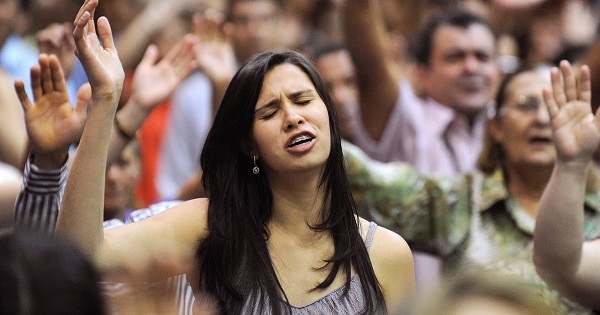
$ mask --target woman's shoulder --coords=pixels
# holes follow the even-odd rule
[[[406,241],[398,234],[388,229],[378,225],[372,232],[369,251],[373,265],[377,264],[385,267],[387,265],[400,265],[405,261],[410,261],[412,265],[412,256],[411,251]],[[359,217],[359,225],[360,233],[364,240],[367,241],[368,235],[373,223]]]
[[[375,274],[384,292],[384,295],[390,309],[397,309],[403,303],[409,300],[414,292],[415,283],[413,261],[411,251],[407,243],[401,236],[394,232],[381,226],[377,226],[373,234],[369,254]],[[360,218],[361,234],[366,235],[361,232],[366,226],[367,230],[372,223]]]

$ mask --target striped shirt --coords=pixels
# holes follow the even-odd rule
[[[22,186],[15,205],[15,230],[26,230],[49,235],[54,234],[59,210],[68,172],[66,162],[61,168],[54,170],[43,170],[32,164],[33,156],[30,155],[25,166]],[[185,275],[179,275],[168,279],[166,284],[169,292],[173,293],[178,309],[178,314],[191,314],[195,298],[191,287]],[[107,220],[103,224],[105,229],[143,220],[166,210],[180,203],[180,201],[170,201],[154,204],[147,208],[134,211],[128,217],[126,223],[118,219]],[[125,293],[131,289],[126,284],[118,283],[103,283],[106,295],[113,296]]]

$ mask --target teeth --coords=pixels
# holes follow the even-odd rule
[[[293,139],[293,140],[289,146],[291,147],[299,144],[303,142],[305,142],[312,139],[312,137],[306,135],[302,135]]]

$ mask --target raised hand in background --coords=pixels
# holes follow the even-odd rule
[[[44,29],[36,33],[36,40],[39,52],[48,55],[52,54],[56,55],[60,63],[65,78],[68,78],[72,72],[75,62],[76,57],[75,54],[75,44],[72,36],[73,28],[70,23],[52,23]]]
[[[26,128],[32,151],[36,159],[36,166],[43,168],[56,168],[63,164],[67,157],[70,145],[78,142],[85,124],[87,107],[91,97],[90,86],[86,84],[79,89],[75,110],[71,105],[67,92],[64,74],[57,56],[53,55],[40,54],[37,64],[31,68],[31,87],[33,95],[33,104],[29,99],[22,80],[15,80],[15,88],[24,112]]]

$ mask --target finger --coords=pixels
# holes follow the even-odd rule
[[[44,54],[40,54],[38,61],[40,66],[41,72],[41,78],[40,78],[42,90],[43,94],[51,93],[54,89],[52,79],[52,74],[50,69],[49,60],[48,56]]]
[[[38,100],[42,97],[43,93],[41,83],[41,70],[39,64],[35,64],[37,65],[32,66],[30,70],[30,74],[31,86],[34,99],[34,102]]]
[[[551,76],[552,92],[553,92],[554,100],[559,108],[562,106],[567,102],[567,98],[564,92],[564,88],[562,82],[561,75],[558,69],[558,68],[553,67],[550,72]]]
[[[33,106],[31,103],[25,90],[24,82],[22,80],[18,79],[14,81],[14,85],[17,95],[24,112],[26,112],[32,108]]]
[[[98,3],[98,0],[91,0],[89,4],[90,4],[89,10],[90,16],[89,20],[87,23],[87,31],[88,35],[94,35],[96,34],[95,15],[95,11],[97,7]]]
[[[80,9],[78,13],[74,22],[74,26],[73,35],[76,45],[78,53],[82,54],[89,49],[86,41],[85,40],[85,36],[91,33],[95,32],[93,21],[93,12],[97,5],[97,0],[86,0]]]
[[[574,72],[569,62],[563,59],[559,64],[563,79],[564,83],[564,88],[566,96],[567,101],[572,101],[577,100],[577,91],[576,80]]]
[[[52,83],[54,87],[54,90],[61,92],[66,92],[67,89],[64,74],[60,63],[58,59],[55,55],[49,55],[49,66],[51,74]]]
[[[578,98],[580,100],[591,104],[591,77],[590,68],[586,65],[582,65],[580,69],[578,80],[578,89],[579,93]]]
[[[84,2],[77,13],[73,23],[75,25],[77,25],[79,20],[80,20],[85,12],[89,10],[88,8],[88,4],[90,0],[85,0]]]
[[[149,45],[145,52],[143,57],[138,67],[150,67],[152,66],[157,62],[159,55],[158,49],[156,45],[152,44],[150,45]]]
[[[116,53],[116,49],[113,38],[112,32],[109,21],[106,17],[100,17],[98,21],[98,33],[101,40],[103,44],[104,48],[112,52]]]
[[[81,56],[86,54],[89,49],[88,44],[85,40],[85,36],[84,35],[86,26],[88,21],[90,17],[90,13],[86,11],[75,21],[73,35],[78,55]]]
[[[196,53],[195,49],[196,43],[196,39],[192,34],[188,34],[180,41],[178,49],[176,49],[176,55],[172,61],[177,77],[180,80],[188,76],[191,71],[196,67]]]
[[[87,109],[92,97],[91,85],[89,83],[85,83],[79,89],[77,94],[75,106],[75,111],[82,121],[84,121],[87,114]]]
[[[555,117],[559,112],[559,108],[554,99],[550,90],[546,88],[542,89],[542,94],[548,111],[551,118],[551,119]]]

